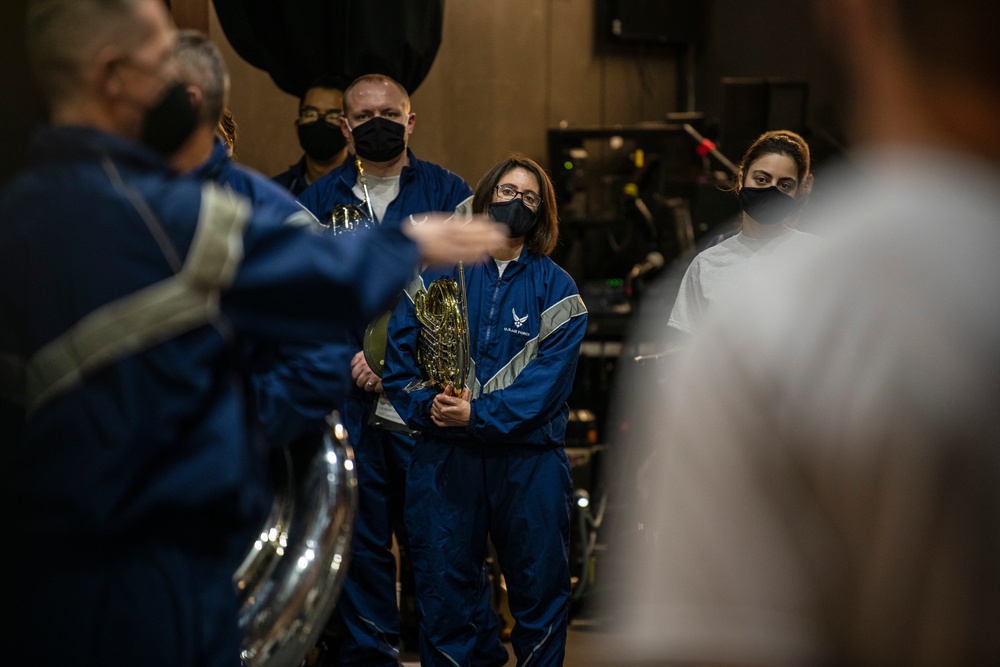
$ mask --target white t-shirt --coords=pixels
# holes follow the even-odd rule
[[[834,185],[833,207],[817,212],[817,220],[850,220],[840,231],[828,227],[819,255],[755,276],[737,298],[708,316],[695,338],[656,373],[657,392],[644,386],[619,401],[631,407],[629,441],[644,445],[643,492],[624,525],[644,525],[644,539],[634,538],[621,549],[627,559],[620,606],[625,634],[610,648],[612,664],[827,664],[907,665],[1000,664],[995,614],[1000,607],[1000,218],[1000,170],[951,155],[898,150],[890,155],[857,156],[858,173]]]
[[[501,277],[507,267],[512,261],[517,261],[512,259],[510,260],[499,260],[494,258],[498,269],[499,274]]]
[[[400,189],[400,176],[379,177],[366,173],[365,177],[368,189],[368,194],[376,221],[381,222],[389,205],[398,196]],[[354,194],[361,199],[365,199],[364,189],[359,180],[355,185],[353,189]]]
[[[800,253],[813,253],[822,243],[819,237],[789,228],[785,233],[773,238],[761,239],[747,236],[741,232],[698,254],[687,269],[682,279],[680,288],[667,325],[688,333],[694,333],[707,312],[718,302],[732,292],[733,288],[742,284],[757,266],[786,257],[793,257]]]

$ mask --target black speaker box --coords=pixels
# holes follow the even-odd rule
[[[672,46],[704,42],[707,36],[710,0],[597,0],[597,47],[613,50],[631,46],[653,46],[657,45]]]

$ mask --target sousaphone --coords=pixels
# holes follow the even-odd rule
[[[256,667],[299,667],[317,641],[333,610],[346,574],[357,490],[353,454],[338,414],[334,412],[327,419],[322,439],[302,440],[282,450],[275,471],[275,496],[270,513],[257,539],[232,579],[241,603],[239,623],[243,638],[241,660],[244,665]]]

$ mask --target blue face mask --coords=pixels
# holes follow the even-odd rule
[[[489,207],[489,215],[495,221],[505,224],[508,228],[508,237],[513,238],[522,237],[533,228],[537,221],[537,213],[529,208],[519,199],[516,198],[508,201],[492,203]]]
[[[793,216],[798,208],[799,202],[793,197],[781,191],[775,185],[767,188],[757,188],[743,187],[739,193],[739,203],[742,211],[761,224],[766,225],[778,224]]]

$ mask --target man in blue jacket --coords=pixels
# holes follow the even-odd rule
[[[348,339],[356,352],[350,366],[357,388],[345,403],[342,413],[354,446],[358,465],[359,503],[348,576],[335,613],[344,627],[344,638],[338,649],[337,665],[397,665],[400,645],[400,624],[396,587],[396,560],[391,550],[394,531],[404,554],[407,540],[402,530],[402,506],[405,495],[405,474],[414,442],[408,430],[382,392],[378,370],[370,367],[362,350],[363,326]],[[329,222],[337,205],[356,205],[373,218],[373,224],[382,228],[411,227],[420,222],[424,211],[452,212],[469,206],[472,189],[458,176],[434,164],[417,159],[406,146],[416,121],[406,89],[388,76],[373,74],[360,77],[344,90],[344,113],[340,126],[357,161],[345,163],[306,189],[298,200],[324,223]]]
[[[320,224],[279,185],[256,171],[234,162],[226,145],[216,130],[228,96],[229,80],[223,57],[217,46],[196,30],[181,30],[174,50],[183,82],[190,98],[194,100],[199,121],[190,138],[169,159],[175,169],[202,181],[214,182],[249,198],[255,207],[269,206],[281,209],[288,220],[318,228]],[[271,446],[283,446],[305,435],[319,436],[325,417],[354,386],[348,369],[354,350],[346,344],[307,345],[284,343],[280,345],[256,346],[245,351],[254,370],[253,383],[257,416]]]
[[[439,262],[455,251],[476,257],[482,238],[463,248],[452,243],[465,229],[383,230],[376,236],[334,240],[306,231],[277,206],[259,206],[218,187],[172,176],[162,156],[176,151],[196,125],[196,117],[172,58],[175,31],[161,0],[32,0],[28,6],[27,39],[30,61],[49,105],[51,124],[34,138],[31,166],[0,194],[0,500],[13,510],[7,526],[23,545],[11,552],[0,579],[6,602],[0,633],[10,664],[236,665],[240,643],[231,575],[246,546],[243,540],[256,521],[253,502],[260,476],[243,390],[246,371],[237,352],[243,342],[318,339],[383,310],[421,258]]]

